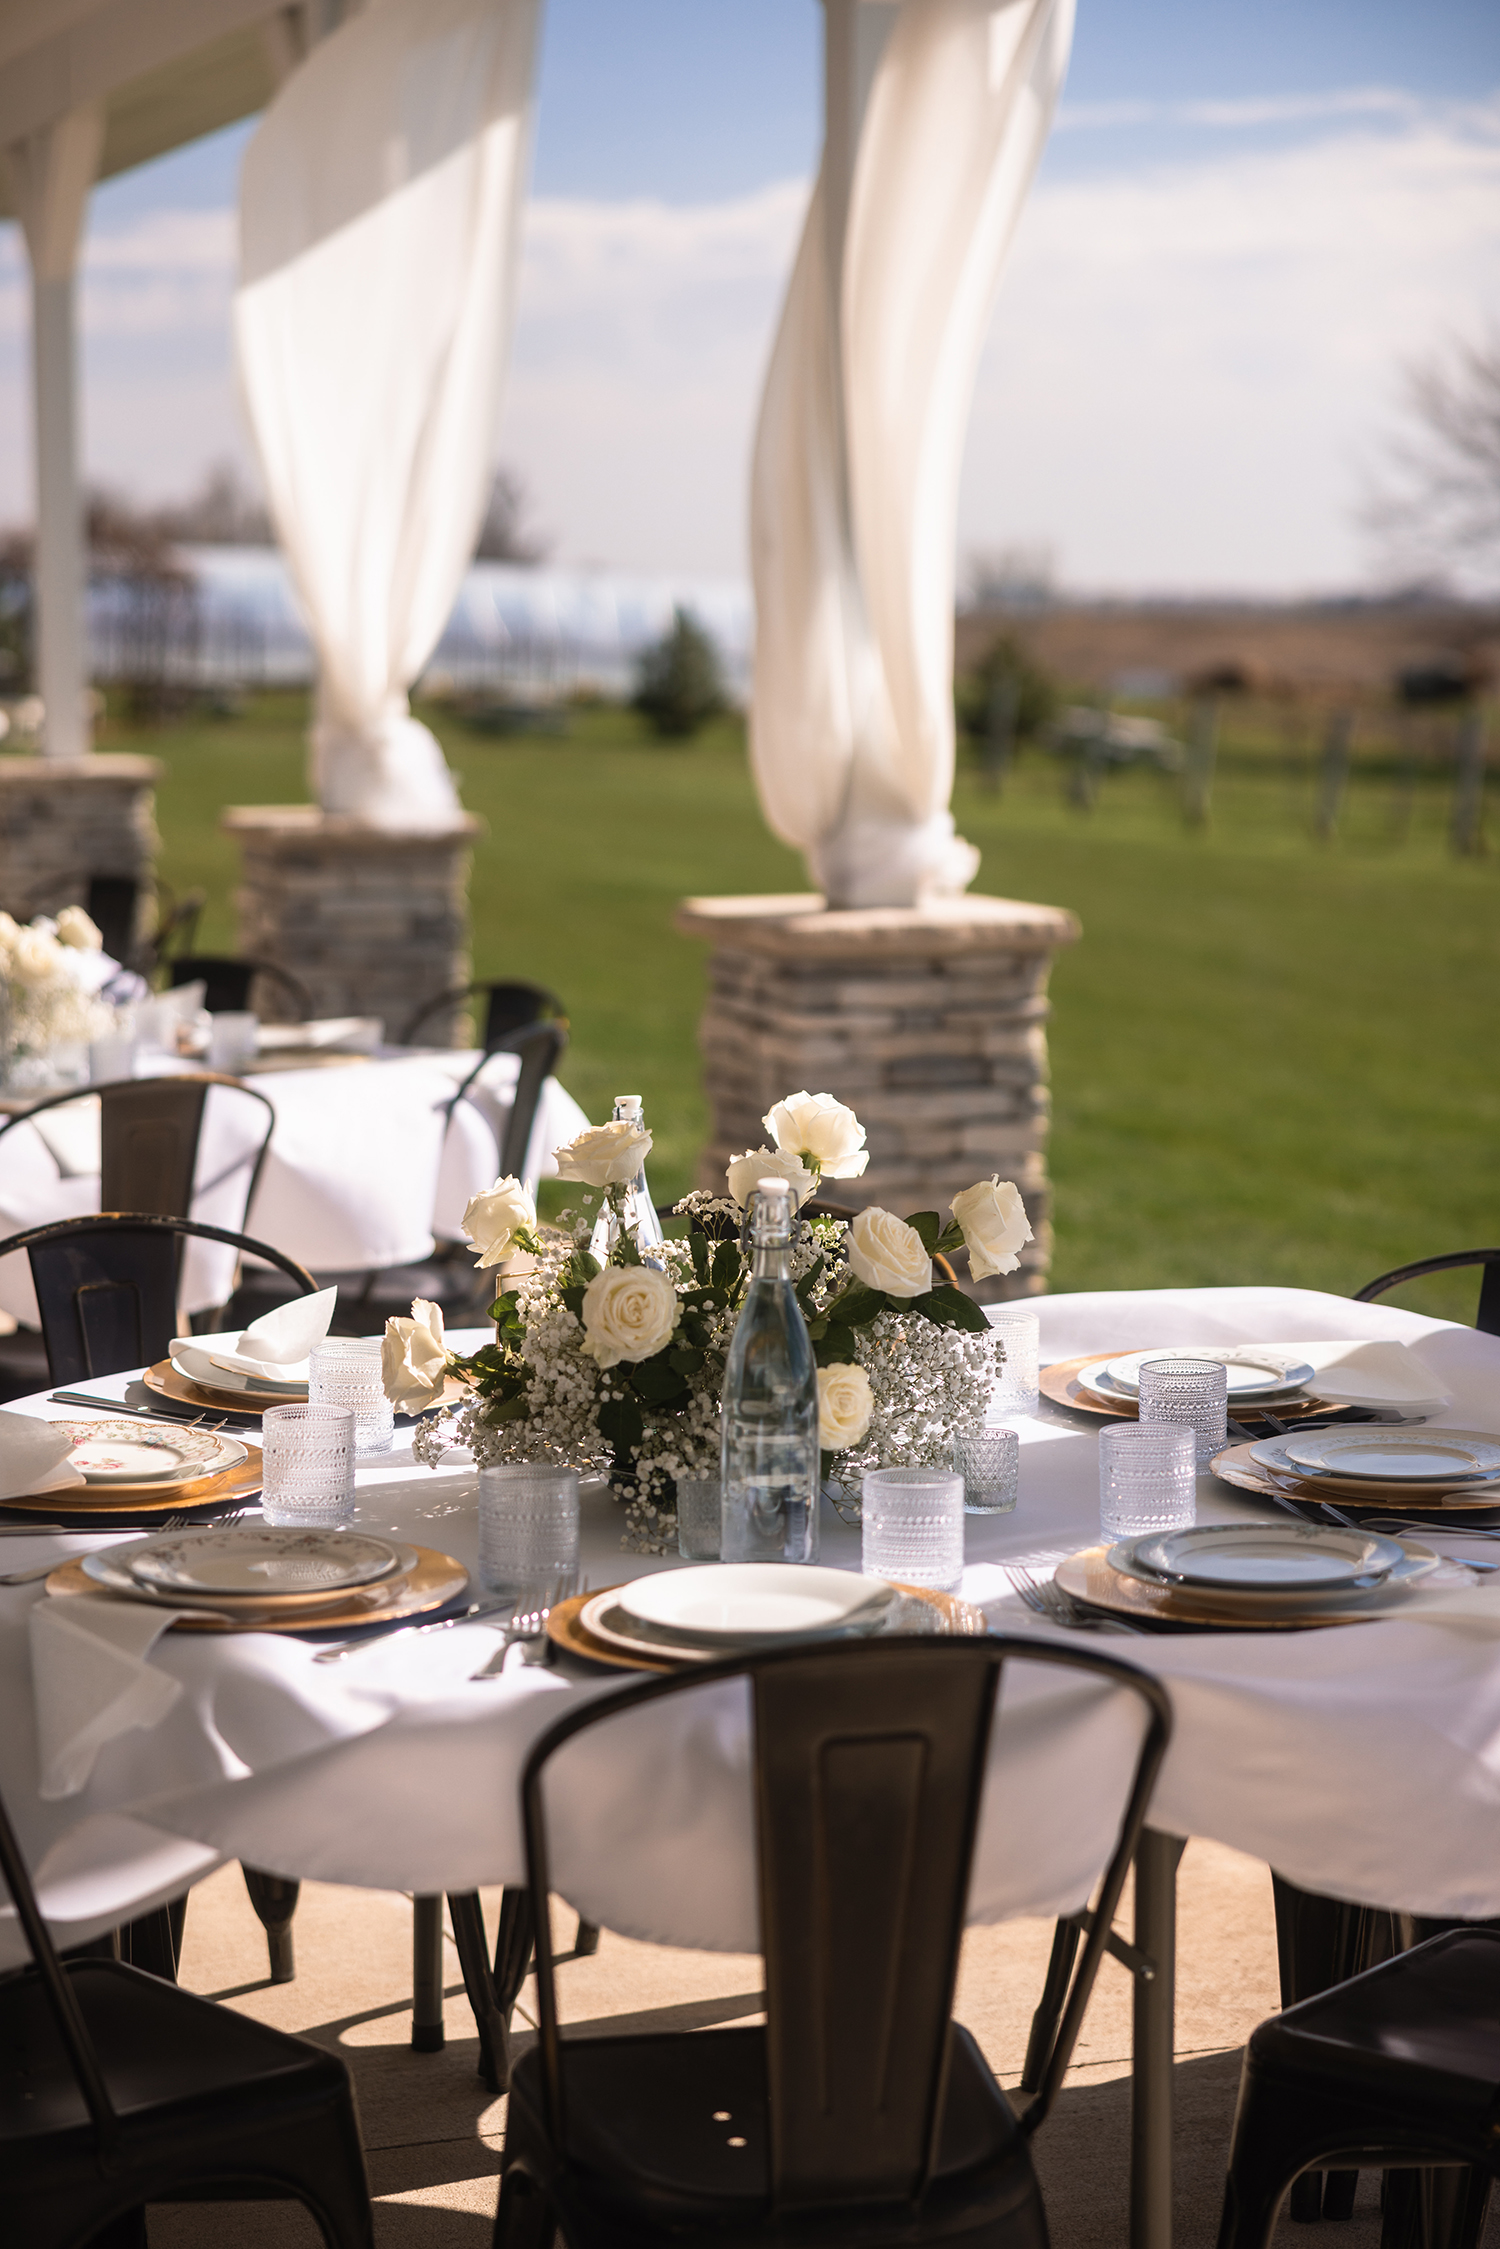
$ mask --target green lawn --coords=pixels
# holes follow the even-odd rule
[[[1054,976],[1056,1285],[1061,1288],[1274,1281],[1349,1291],[1383,1268],[1422,1254],[1500,1239],[1500,872],[1492,859],[1455,860],[1446,852],[1444,785],[1425,777],[1403,824],[1388,771],[1355,775],[1338,844],[1311,840],[1312,774],[1305,763],[1226,739],[1208,831],[1185,830],[1171,780],[1140,771],[1106,779],[1092,813],[1065,803],[1057,765],[1030,752],[997,797],[962,774],[955,805],[960,827],[985,853],[980,888],[1073,907],[1085,936]],[[802,888],[801,863],[767,834],[754,803],[738,724],[727,720],[686,748],[649,741],[633,716],[604,708],[578,712],[567,738],[488,738],[448,713],[427,711],[489,832],[475,857],[475,973],[536,978],[566,996],[575,1039],[563,1075],[591,1115],[602,1116],[615,1089],[640,1090],[658,1143],[652,1182],[661,1195],[686,1186],[705,1123],[694,1041],[702,990],[701,950],[672,932],[671,907],[682,893]],[[108,746],[148,748],[171,768],[158,800],[167,879],[210,888],[204,945],[231,946],[235,852],[215,825],[221,804],[302,798],[301,705],[265,697],[240,718],[188,723],[146,734],[112,726]],[[1406,1301],[1471,1317],[1475,1285],[1467,1278]]]

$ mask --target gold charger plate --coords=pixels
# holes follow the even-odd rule
[[[286,1614],[262,1609],[244,1617],[183,1617],[174,1629],[211,1633],[250,1631],[289,1633],[342,1632],[372,1623],[397,1621],[438,1609],[462,1593],[470,1581],[463,1563],[438,1551],[416,1545],[417,1566],[394,1586],[381,1581],[338,1597],[312,1613]],[[100,1588],[84,1572],[80,1558],[62,1564],[46,1578],[47,1593],[59,1597],[100,1593]]]
[[[0,1511],[13,1510],[108,1517],[177,1512],[252,1498],[261,1490],[262,1472],[260,1451],[252,1447],[246,1460],[234,1468],[209,1476],[171,1483],[87,1485],[61,1487],[40,1493],[12,1497],[0,1502]]]
[[[230,1410],[253,1417],[268,1406],[308,1403],[307,1389],[279,1391],[269,1386],[256,1389],[253,1395],[242,1390],[218,1389],[185,1376],[168,1359],[146,1368],[142,1377],[146,1387],[175,1401],[211,1410]],[[450,1408],[468,1394],[469,1385],[449,1376],[436,1408],[423,1409],[427,1411]]]
[[[1184,1589],[1153,1587],[1114,1570],[1107,1562],[1107,1547],[1100,1545],[1079,1551],[1057,1565],[1053,1577],[1062,1590],[1090,1607],[1129,1619],[1246,1632],[1305,1629],[1376,1621],[1389,1612],[1334,1610],[1320,1612],[1300,1608],[1294,1613],[1251,1615],[1218,1607],[1210,1594],[1188,1594]]]
[[[1108,1401],[1081,1387],[1077,1378],[1084,1368],[1103,1363],[1120,1352],[1094,1352],[1052,1363],[1039,1370],[1039,1390],[1051,1401],[1077,1411],[1108,1418],[1138,1418],[1137,1405],[1131,1400]],[[1295,1420],[1332,1410],[1326,1401],[1310,1398],[1294,1398],[1274,1403],[1272,1409],[1279,1420]],[[1254,1407],[1250,1400],[1241,1400],[1246,1414],[1254,1418]],[[1177,1349],[1181,1346],[1162,1346],[1161,1349]]]
[[[1483,1494],[1461,1486],[1440,1494],[1365,1482],[1349,1478],[1315,1481],[1275,1475],[1253,1459],[1253,1443],[1243,1442],[1231,1445],[1211,1459],[1210,1466],[1214,1474],[1234,1487],[1266,1496],[1282,1495],[1314,1503],[1399,1515],[1472,1511],[1500,1512],[1500,1491],[1492,1483]]]
[[[562,1651],[613,1667],[649,1672],[671,1672],[683,1667],[669,1658],[654,1660],[641,1656],[633,1656],[588,1632],[579,1620],[583,1606],[599,1597],[599,1591],[615,1591],[618,1587],[609,1587],[570,1597],[549,1611],[545,1628],[548,1636]],[[981,1611],[950,1594],[891,1581],[897,1591],[934,1609],[945,1627],[956,1634],[979,1636],[989,1630]]]

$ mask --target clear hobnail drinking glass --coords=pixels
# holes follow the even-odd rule
[[[546,1463],[518,1463],[482,1467],[479,1476],[479,1576],[486,1591],[509,1599],[515,1616],[545,1612],[576,1589],[579,1564],[579,1480],[575,1470]]]
[[[354,1504],[355,1416],[347,1407],[313,1401],[267,1408],[262,1415],[262,1512],[265,1523],[275,1526],[334,1526],[350,1519]]]
[[[964,1569],[964,1482],[961,1475],[951,1470],[898,1466],[866,1472],[862,1487],[862,1571],[866,1574],[942,1591],[957,1591]]]
[[[382,1342],[380,1338],[326,1338],[313,1346],[310,1356],[309,1401],[348,1407],[355,1416],[356,1450],[361,1456],[390,1453],[394,1439],[394,1409],[384,1390],[382,1376]]]
[[[685,1559],[693,1561],[716,1561],[720,1558],[722,1482],[719,1477],[685,1479],[677,1478],[676,1485],[679,1554]]]
[[[989,1407],[989,1420],[1002,1422],[1036,1414],[1039,1400],[1039,1317],[1034,1311],[1003,1306],[986,1308],[986,1317],[1003,1347],[1003,1362],[999,1367]]]
[[[1018,1496],[1019,1438],[1015,1429],[990,1427],[954,1437],[953,1467],[963,1480],[963,1504],[965,1514],[989,1515],[1014,1511]]]
[[[1227,1371],[1220,1361],[1172,1358],[1142,1361],[1139,1370],[1139,1418],[1142,1423],[1178,1422],[1195,1430],[1197,1462],[1202,1467],[1227,1444]]]
[[[258,1050],[259,1023],[255,1013],[247,1011],[223,1011],[212,1015],[207,1061],[210,1069],[231,1075],[236,1074],[256,1058]]]
[[[1106,1542],[1193,1525],[1196,1514],[1196,1460],[1193,1428],[1182,1421],[1116,1421],[1105,1426],[1100,1432],[1100,1524]]]

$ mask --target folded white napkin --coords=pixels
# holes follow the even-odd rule
[[[68,1457],[74,1440],[55,1424],[26,1415],[0,1411],[0,1500],[81,1485],[86,1481]]]
[[[1432,1373],[1412,1350],[1397,1341],[1346,1340],[1284,1344],[1277,1348],[1300,1354],[1316,1371],[1305,1387],[1312,1395],[1334,1404],[1412,1415],[1439,1412],[1451,1401],[1436,1385]]]
[[[308,1381],[311,1348],[326,1336],[336,1303],[337,1289],[330,1287],[313,1295],[292,1300],[263,1315],[237,1337],[175,1337],[171,1347],[172,1358],[194,1379],[212,1382],[216,1370],[231,1369],[263,1380]]]
[[[80,1595],[37,1600],[30,1609],[29,1624],[42,1798],[52,1801],[78,1793],[89,1780],[98,1754],[106,1743],[132,1728],[149,1729],[161,1721],[183,1693],[180,1684],[145,1660],[157,1640],[175,1619],[175,1610],[125,1599]]]

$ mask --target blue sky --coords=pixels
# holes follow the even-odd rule
[[[1083,0],[1062,116],[1019,237],[977,391],[959,539],[967,550],[1046,546],[1076,584],[1294,587],[1356,582],[1372,565],[1356,529],[1357,506],[1394,415],[1402,356],[1426,340],[1500,320],[1500,8],[1485,0]],[[532,198],[511,382],[498,448],[526,477],[560,557],[698,570],[742,568],[745,467],[759,381],[820,135],[820,9],[800,0],[548,0]],[[234,187],[244,127],[104,186],[93,198],[85,319],[85,440],[94,471],[143,494],[185,490],[217,454],[246,451],[234,401],[227,328]],[[0,520],[27,506],[24,301],[13,227],[0,230]]]

